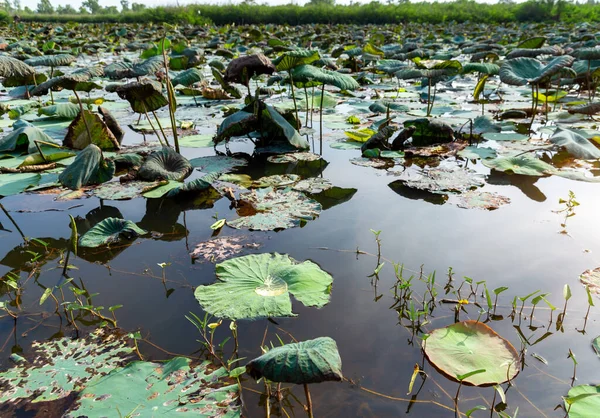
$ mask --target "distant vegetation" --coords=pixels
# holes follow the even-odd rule
[[[503,0],[495,4],[485,4],[467,0],[442,3],[413,2],[405,1],[382,3],[374,1],[367,4],[335,5],[333,0],[313,0],[304,6],[291,4],[279,6],[260,5],[251,0],[235,5],[197,5],[147,8],[144,4],[121,0],[121,7],[103,7],[98,0],[85,0],[79,11],[69,5],[54,7],[49,0],[40,0],[36,9],[21,8],[19,0],[5,0],[0,11],[0,21],[9,22],[16,14],[22,21],[66,22],[70,21],[96,23],[138,23],[153,22],[201,24],[288,24],[293,25],[313,23],[379,24],[409,22],[423,22],[434,23],[471,21],[481,23],[563,21],[568,22],[600,22],[600,9],[594,0],[590,0],[585,4],[570,3],[564,0],[532,0],[522,3]]]

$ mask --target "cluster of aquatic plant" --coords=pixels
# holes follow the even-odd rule
[[[350,200],[360,208],[370,187],[341,187],[364,175],[401,204],[414,199],[448,207],[439,210],[468,212],[483,220],[523,203],[499,192],[497,184],[515,184],[525,195],[537,197],[534,182],[549,180],[561,185],[561,227],[586,205],[567,187],[598,182],[600,151],[595,115],[600,109],[595,97],[599,74],[596,27],[580,24],[575,32],[559,26],[540,37],[536,28],[509,27],[492,35],[482,26],[464,35],[460,26],[433,33],[426,27],[411,26],[411,34],[380,27],[320,27],[317,35],[300,34],[301,28],[257,27],[86,27],[49,25],[39,31],[25,26],[8,29],[0,59],[0,78],[8,93],[1,99],[0,188],[3,233],[20,240],[0,262],[4,266],[0,320],[11,328],[15,364],[0,371],[1,414],[33,410],[40,401],[49,401],[66,416],[146,415],[240,416],[245,395],[259,390],[265,412],[286,416],[298,406],[310,416],[327,405],[313,401],[308,384],[331,381],[360,388],[362,394],[415,405],[420,402],[458,415],[476,416],[483,409],[502,417],[515,417],[519,408],[540,409],[518,390],[532,359],[548,366],[545,356],[527,350],[555,334],[578,332],[596,349],[599,343],[586,335],[595,295],[600,293],[599,267],[584,271],[579,278],[585,292],[571,292],[578,277],[563,278],[562,295],[552,295],[543,283],[532,293],[491,280],[455,279],[451,269],[444,280],[421,269],[414,271],[383,255],[386,229],[372,230],[376,242],[375,264],[363,283],[373,285],[374,302],[391,301],[385,311],[407,335],[410,355],[421,360],[405,378],[411,398],[378,392],[352,374],[344,376],[337,340],[305,330],[300,341],[284,326],[313,315],[326,318],[336,295],[350,285],[347,276],[325,269],[292,246],[286,255],[268,241],[313,234]],[[113,276],[157,281],[166,298],[182,304],[169,306],[169,315],[186,316],[199,333],[199,351],[187,357],[153,343],[152,338],[117,315],[149,294],[93,291]],[[568,384],[559,370],[560,395],[550,400],[572,418],[598,406],[595,382],[576,382],[579,346],[563,347],[573,365]],[[59,239],[38,234],[46,226],[35,211],[58,211]],[[16,340],[47,326],[59,328],[22,352]],[[117,266],[133,251],[161,245],[159,260],[150,252],[128,263],[126,273]],[[341,263],[344,252],[368,255],[349,241],[327,255]],[[258,324],[266,325],[260,344],[243,345]],[[182,265],[192,265],[190,258],[204,269],[180,280]],[[438,387],[443,396],[421,399],[426,382]],[[172,241],[185,243],[185,260],[170,255]],[[290,384],[301,384],[306,400],[299,400]],[[190,313],[179,296],[182,292],[195,304]],[[347,178],[327,166],[348,170]],[[394,219],[394,228],[403,228],[402,219]],[[140,220],[136,204],[146,206]],[[37,320],[26,332],[21,327]]]

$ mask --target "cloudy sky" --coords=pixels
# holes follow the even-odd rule
[[[226,4],[227,3],[238,3],[243,0],[159,0],[128,0],[131,2],[143,3],[148,6],[165,5],[181,5],[197,3]],[[81,4],[82,0],[50,0],[55,7],[58,5],[65,5],[69,4],[78,9]],[[274,5],[277,4],[286,4],[293,0],[256,0],[260,4],[265,3]],[[21,0],[22,7],[26,6],[35,9],[39,1],[40,0]],[[120,7],[120,0],[98,0],[102,6],[109,6],[114,5]],[[339,4],[347,4],[351,2],[351,0],[335,0]],[[310,0],[294,0],[292,1],[299,4],[304,4]],[[368,3],[372,0],[354,0],[354,2],[361,3]],[[477,0],[481,2],[493,2],[496,0]],[[379,0],[380,2],[384,3],[388,0]]]

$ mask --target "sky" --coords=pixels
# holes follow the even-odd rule
[[[181,5],[199,3],[221,4],[230,3],[239,3],[243,0],[129,0],[130,3],[136,2],[146,4],[147,6],[170,5]],[[70,4],[72,6],[77,9],[80,7],[82,0],[50,0],[53,6],[64,5]],[[257,3],[261,4],[265,3],[273,5],[290,3],[292,0],[256,0]],[[28,7],[32,9],[36,9],[39,0],[21,0],[22,7]],[[102,6],[117,6],[120,8],[120,0],[98,0]],[[336,0],[336,3],[341,4],[348,4],[353,0]],[[295,3],[304,4],[310,0],[293,0]],[[368,3],[372,0],[354,0],[355,3]],[[493,2],[496,0],[477,0],[481,2]],[[380,2],[384,3],[388,0],[379,0]]]

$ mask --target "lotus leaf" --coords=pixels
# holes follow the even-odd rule
[[[463,383],[478,386],[482,386],[498,384],[514,379],[519,372],[519,355],[511,343],[500,336],[485,324],[474,320],[470,320],[455,323],[447,327],[434,330],[423,344],[425,354],[430,362],[447,377],[456,381],[458,377],[479,370],[485,370],[485,372],[474,374],[463,379]]]
[[[292,311],[291,296],[306,306],[321,308],[329,302],[333,278],[316,264],[310,261],[299,262],[288,256],[276,253],[251,255],[233,258],[216,265],[217,283],[200,286],[195,290],[195,296],[205,311],[219,318],[227,318],[233,320],[272,317],[296,316]]]
[[[568,418],[589,418],[597,415],[598,411],[600,408],[600,386],[584,385],[579,385],[571,388],[568,393],[567,397],[564,398],[565,404],[565,410],[568,410]]]
[[[480,209],[493,210],[497,209],[501,206],[510,203],[510,198],[497,194],[498,193],[483,192],[476,190],[471,190],[456,196],[451,196],[450,202],[455,204],[459,207],[469,209],[475,208]]]
[[[79,246],[92,248],[113,243],[118,241],[123,238],[130,240],[138,236],[147,234],[147,232],[137,226],[134,222],[122,219],[109,217],[94,225],[93,227],[80,237]]]
[[[308,149],[310,146],[307,140],[301,136],[295,128],[276,110],[271,105],[266,105],[266,116],[271,119],[273,123],[273,127],[277,129],[282,136],[289,142],[289,144],[298,149]]]
[[[193,259],[201,259],[215,263],[216,262],[230,258],[234,255],[239,254],[246,247],[253,248],[257,248],[260,244],[247,244],[246,246],[242,245],[245,237],[237,236],[215,238],[198,244],[192,253],[190,254]]]
[[[281,155],[271,156],[267,158],[267,161],[278,164],[283,163],[310,162],[319,160],[322,158],[319,155],[311,152],[299,152],[297,153],[290,153]]]
[[[271,62],[271,60],[259,52],[258,54],[248,55],[231,60],[228,65],[224,77],[225,81],[230,82],[235,82],[247,85],[253,76],[265,74],[271,75],[275,71],[275,67]]]
[[[18,120],[13,125],[13,131],[1,138],[0,139],[0,152],[12,151],[26,148],[29,154],[37,152],[35,141],[54,143],[54,141],[42,130],[23,120]]]
[[[237,136],[241,136],[251,132],[257,129],[257,118],[253,113],[243,110],[241,110],[225,118],[218,128],[217,133],[214,139],[214,143],[218,143],[224,140],[228,140],[232,137]]]
[[[217,155],[218,156],[213,156],[201,157],[190,160],[192,166],[205,173],[226,173],[237,167],[244,166],[249,163],[243,159]]]
[[[461,192],[481,186],[485,183],[482,177],[476,175],[472,170],[457,168],[428,168],[419,178],[413,179],[413,178],[402,180],[405,186],[416,189],[429,191],[434,193],[453,192]]]
[[[549,139],[550,142],[564,148],[572,155],[577,158],[584,159],[596,159],[600,158],[600,149],[596,148],[592,143],[583,136],[574,131],[558,127]]]
[[[515,174],[534,176],[543,176],[553,174],[556,169],[549,164],[541,160],[526,154],[513,157],[499,157],[492,159],[487,159],[483,160],[483,164],[489,168],[505,172],[511,172]]]
[[[140,197],[145,191],[156,187],[159,183],[151,182],[146,182],[136,181],[124,183],[117,181],[104,183],[93,190],[94,195],[101,199],[108,200],[127,200]]]
[[[247,373],[255,379],[265,378],[274,382],[302,384],[319,383],[327,381],[343,381],[341,358],[335,341],[329,337],[320,337],[315,339],[285,345],[273,348],[261,356],[249,362],[246,367]]]
[[[192,68],[181,72],[174,77],[173,77],[171,81],[174,86],[180,85],[185,86],[190,86],[204,79],[204,76],[201,71],[195,68]]]
[[[322,210],[326,210],[338,205],[346,202],[352,199],[352,198],[356,193],[358,189],[350,188],[342,188],[334,186],[317,194],[310,194],[309,196],[321,204]]]
[[[499,75],[502,82],[512,85],[521,86],[528,84],[536,85],[557,73],[564,67],[569,67],[574,61],[573,57],[566,55],[555,58],[545,65],[540,61],[534,58],[523,57],[506,60],[501,67],[499,71]]]
[[[163,147],[163,148],[150,154],[140,168],[138,172],[138,177],[146,181],[169,180],[181,181],[189,176],[193,170],[192,164],[186,159],[171,148]]]
[[[114,162],[104,159],[102,152],[96,145],[89,145],[75,157],[74,161],[59,175],[59,182],[64,186],[73,190],[78,190],[83,186],[94,184],[100,184],[110,180],[113,176],[115,172],[115,166]]]
[[[524,141],[530,138],[526,135],[521,134],[514,132],[487,132],[482,135],[483,139],[497,141]]]
[[[5,78],[25,78],[34,74],[35,74],[35,71],[30,65],[12,57],[3,54],[0,58],[0,77]]]
[[[117,368],[107,375],[93,381],[79,394],[76,407],[67,414],[64,418],[72,418],[84,416],[90,418],[98,418],[118,415],[123,411],[134,411],[135,416],[146,417],[192,417],[207,418],[211,417],[236,418],[241,417],[241,405],[238,385],[231,382],[225,369],[221,368],[211,372],[210,362],[206,361],[195,367],[190,367],[190,360],[182,357],[176,357],[164,363],[156,363],[139,361],[133,362],[122,368]]]
[[[311,81],[315,81],[323,84],[335,86],[342,90],[357,90],[360,86],[355,79],[348,75],[325,69],[318,68],[311,65],[300,65],[293,68],[291,75],[294,82],[299,82],[306,83]]]
[[[583,285],[588,286],[591,292],[597,295],[600,295],[600,267],[598,268],[584,271],[580,276],[580,281]]]
[[[112,132],[98,114],[84,110],[83,116],[79,113],[68,128],[67,133],[63,141],[64,146],[75,149],[85,149],[88,145],[93,144],[104,150],[118,150],[120,146],[119,142]],[[88,134],[88,129],[91,137]]]
[[[319,177],[310,177],[312,178],[305,179],[298,182],[292,186],[293,190],[314,194],[320,193],[333,187],[330,181]]]
[[[103,329],[99,329],[86,337],[78,339],[64,338],[42,342],[33,342],[32,347],[32,362],[23,361],[4,372],[0,372],[0,403],[11,402],[21,398],[31,398],[31,403],[55,400],[65,398],[75,392],[82,390],[93,378],[106,375],[125,360],[131,357],[132,349],[127,346],[124,339],[108,332]]]
[[[154,111],[168,104],[168,100],[162,93],[162,89],[160,83],[146,79],[141,80],[143,81],[130,83],[117,87],[116,91],[119,96],[129,102],[134,112],[145,114],[143,113]]]
[[[582,114],[591,116],[597,114],[600,110],[600,103],[596,102],[592,103],[587,103],[575,106],[573,106],[568,109],[568,113],[573,114]]]
[[[315,50],[298,49],[298,50],[289,51],[285,52],[281,55],[271,62],[276,66],[277,71],[288,71],[298,66],[312,63],[320,58],[319,52]]]
[[[56,54],[54,55],[46,55],[35,57],[25,60],[25,64],[35,67],[40,66],[54,67],[61,66],[67,66],[76,60],[75,56],[68,54]]]
[[[80,110],[79,106],[75,104],[71,103],[61,103],[53,105],[42,107],[38,109],[38,114],[41,115],[60,118],[68,119],[72,120],[79,114]]]
[[[481,159],[496,158],[497,154],[495,150],[487,147],[482,147],[468,146],[462,150],[457,153],[458,156],[469,159]]]
[[[223,74],[219,70],[215,68],[211,68],[211,71],[215,80],[221,85],[223,91],[228,95],[234,98],[240,99],[242,96],[241,92],[234,86],[225,81]]]
[[[18,194],[33,186],[37,186],[41,179],[41,175],[38,173],[19,173],[15,174],[0,174],[0,196],[9,196]]]

